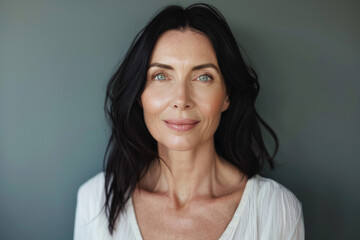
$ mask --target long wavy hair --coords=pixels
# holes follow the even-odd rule
[[[214,137],[216,153],[234,165],[249,178],[260,172],[266,161],[274,170],[274,157],[278,149],[278,139],[274,132],[259,115],[255,108],[255,101],[259,91],[258,77],[254,70],[245,62],[228,24],[222,14],[213,6],[206,4],[193,4],[186,8],[175,5],[168,6],[160,12],[138,33],[119,67],[108,82],[104,107],[108,122],[111,127],[111,133],[104,157],[105,187],[106,200],[104,205],[108,221],[108,228],[111,235],[115,229],[117,219],[135,189],[137,183],[147,172],[152,162],[161,160],[158,155],[157,142],[150,134],[145,124],[140,98],[145,86],[150,58],[156,42],[160,35],[169,30],[177,30],[192,29],[204,33],[210,40],[215,50],[220,70],[224,80],[230,102],[229,108],[222,113],[221,120]],[[275,150],[271,157],[265,146],[261,131],[261,125],[268,131],[275,141]]]

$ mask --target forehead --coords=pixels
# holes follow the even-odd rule
[[[162,34],[157,41],[154,48],[150,62],[167,61],[180,61],[192,63],[200,63],[212,63],[218,65],[215,51],[211,42],[205,34],[201,33],[195,31],[190,29],[183,30],[185,31],[177,30],[170,30]]]

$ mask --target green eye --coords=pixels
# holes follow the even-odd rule
[[[166,76],[164,74],[160,73],[161,74],[157,74],[154,78],[156,80],[165,80],[166,78]]]
[[[200,81],[204,82],[208,82],[212,79],[211,78],[209,75],[205,74],[203,76],[202,74],[199,78]]]

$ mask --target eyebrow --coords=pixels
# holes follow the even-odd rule
[[[220,71],[218,67],[211,63],[208,63],[199,65],[193,67],[192,70],[193,71],[199,70],[205,68],[211,68],[215,69],[220,75]],[[158,67],[167,69],[174,70],[174,68],[172,66],[160,63],[156,63],[156,62],[151,64],[150,63],[149,68],[154,67]]]

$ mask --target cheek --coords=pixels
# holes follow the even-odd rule
[[[219,125],[222,111],[221,110],[223,103],[223,99],[222,97],[214,96],[214,98],[206,100],[208,101],[206,102],[202,102],[200,107],[199,108],[204,118],[204,122],[202,130],[204,135],[209,136],[213,136],[216,131]]]
[[[143,109],[145,122],[150,131],[154,130],[154,129],[156,122],[155,120],[159,119],[159,116],[163,110],[166,105],[166,99],[160,94],[155,91],[153,91],[145,90],[141,96],[141,101]]]
[[[200,109],[205,117],[220,117],[225,100],[225,96],[222,92],[214,91],[214,92],[210,94],[208,93],[201,96],[198,100],[199,109]]]
[[[144,90],[144,91],[141,96],[141,100],[143,108],[144,108],[144,112],[154,112],[158,111],[164,107],[166,105],[168,97],[166,94],[169,91],[165,91],[159,88],[153,87],[149,87]]]

